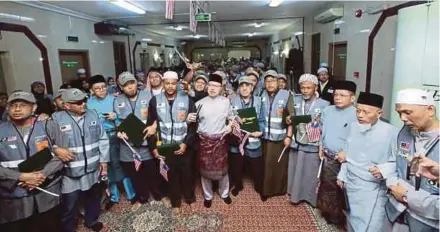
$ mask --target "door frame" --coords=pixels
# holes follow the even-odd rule
[[[58,49],[58,58],[60,66],[60,73],[61,71],[61,61],[60,57],[61,53],[67,53],[75,55],[83,55],[84,53],[86,54],[85,65],[85,66],[87,66],[82,68],[86,69],[86,73],[88,77],[91,77],[90,66],[90,61],[89,50],[85,49]],[[61,79],[63,82],[62,76],[61,74]]]
[[[338,45],[346,45],[348,51],[348,45],[347,41],[339,41],[337,42],[331,42],[329,43],[328,52],[328,64],[331,69],[331,75],[333,75],[334,69],[333,67],[334,63],[334,47]]]
[[[319,67],[321,58],[321,33],[319,32],[315,33],[313,33],[311,38],[311,58],[310,69],[311,73],[313,73],[317,71]],[[318,46],[319,44],[319,49],[314,48],[313,37],[317,35],[319,35],[319,41]],[[316,58],[317,58],[317,64],[314,63]],[[318,51],[315,51],[316,50]]]

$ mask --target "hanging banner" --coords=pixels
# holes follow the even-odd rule
[[[173,19],[174,11],[174,0],[166,0],[166,1],[165,18],[167,19],[171,19],[171,20]]]

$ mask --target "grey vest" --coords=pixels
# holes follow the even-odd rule
[[[405,223],[408,224],[410,231],[423,232],[431,232],[438,231],[439,224],[439,220],[434,220],[426,218],[414,212],[409,208],[404,211],[398,205],[394,198],[388,201],[385,207],[388,218],[392,223],[398,218],[400,214],[405,213]],[[406,157],[415,153],[415,142],[414,138],[409,127],[404,126],[399,133],[397,140],[397,152],[396,163],[398,176],[403,180],[415,187],[415,178],[412,176],[408,181],[407,176],[407,169],[408,161]],[[439,195],[439,190],[436,184],[423,177],[421,179],[420,191],[425,191],[434,195]],[[426,156],[436,162],[439,162],[438,150],[439,148],[439,142],[437,141],[435,145],[429,150]]]
[[[157,112],[160,131],[160,138],[163,144],[179,143],[183,143],[186,136],[188,127],[186,122],[186,118],[188,114],[189,106],[189,100],[188,95],[180,91],[175,98],[171,108],[167,99],[164,93],[155,96],[156,98],[156,108]]]
[[[286,128],[283,122],[283,111],[286,110],[288,100],[290,95],[288,91],[284,90],[279,90],[271,100],[266,90],[262,94],[262,113],[265,117],[265,127],[263,133],[263,138],[272,141],[280,141],[284,139],[286,135]]]
[[[84,122],[81,127],[67,111],[63,111],[57,112],[52,115],[53,120],[60,126],[60,130],[69,138],[68,150],[75,154],[75,159],[65,164],[64,172],[66,176],[75,177],[80,177],[87,174],[95,172],[99,166],[100,155],[99,146],[99,141],[101,133],[101,128],[100,119],[97,113],[92,110],[87,110],[83,117]]]
[[[38,152],[38,144],[46,144],[52,152],[52,145],[49,137],[46,132],[45,122],[36,121],[30,130],[28,136],[22,137],[17,130],[11,121],[8,121],[0,125],[0,167],[6,168],[18,171],[18,164],[24,161],[24,160]],[[3,188],[0,188],[0,198],[20,198],[29,196],[30,192],[23,188],[16,186],[13,191],[9,191]],[[26,147],[24,143],[28,145]]]
[[[231,100],[232,110],[236,113],[235,111],[240,109],[253,107],[255,108],[258,119],[259,119],[261,111],[261,104],[262,106],[261,98],[257,96],[251,96],[251,101],[249,105],[245,105],[242,101],[242,99],[240,95],[238,95]],[[253,150],[258,149],[261,145],[261,141],[259,138],[255,138],[249,137],[246,145],[246,149],[250,149]],[[234,153],[238,153],[239,151],[238,147],[230,145],[229,150]],[[262,129],[261,127],[260,130]]]
[[[301,94],[297,94],[299,95],[295,95],[294,102],[294,106],[296,114],[297,115],[311,115],[312,120],[314,120],[316,116],[321,114],[325,107],[329,106],[329,102],[320,98],[317,98],[313,104],[308,111],[304,112],[303,111],[303,98]],[[307,145],[298,144],[295,139],[292,139],[291,148],[297,149],[306,152],[318,152],[318,148],[319,144],[318,142],[312,143],[310,143]],[[296,134],[293,135],[296,136]]]

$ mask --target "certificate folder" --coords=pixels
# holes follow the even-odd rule
[[[241,128],[242,129],[249,132],[254,132],[261,131],[259,127],[258,120],[258,119],[255,108],[254,107],[250,107],[250,108],[239,109],[238,108],[237,113],[241,120],[242,121]]]
[[[139,147],[144,142],[144,138],[145,134],[143,132],[146,127],[146,125],[138,118],[133,114],[132,113],[127,116],[127,117],[118,127],[118,131],[120,132],[124,132],[126,133],[128,137],[128,141],[132,143],[135,147]]]
[[[174,164],[175,159],[177,155],[174,152],[180,149],[180,148],[179,144],[165,144],[157,147],[158,151],[160,155],[165,157],[165,163],[170,167],[173,162]]]
[[[36,153],[25,160],[19,164],[18,163],[18,168],[20,172],[25,173],[40,171],[47,165],[52,158],[52,154],[48,148],[44,148],[44,149]]]

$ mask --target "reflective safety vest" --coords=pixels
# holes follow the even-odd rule
[[[265,127],[263,133],[263,138],[272,141],[280,141],[284,139],[286,135],[286,128],[283,122],[283,114],[286,109],[288,100],[290,95],[288,91],[280,89],[273,97],[269,97],[267,91],[263,92],[261,97],[262,105],[262,113],[265,117]]]
[[[155,96],[156,98],[156,107],[158,118],[160,133],[160,138],[163,144],[179,143],[183,143],[186,136],[188,127],[187,125],[186,118],[188,114],[189,106],[189,99],[188,95],[183,92],[179,92],[176,96],[172,105],[170,106],[169,102],[164,93]]]

